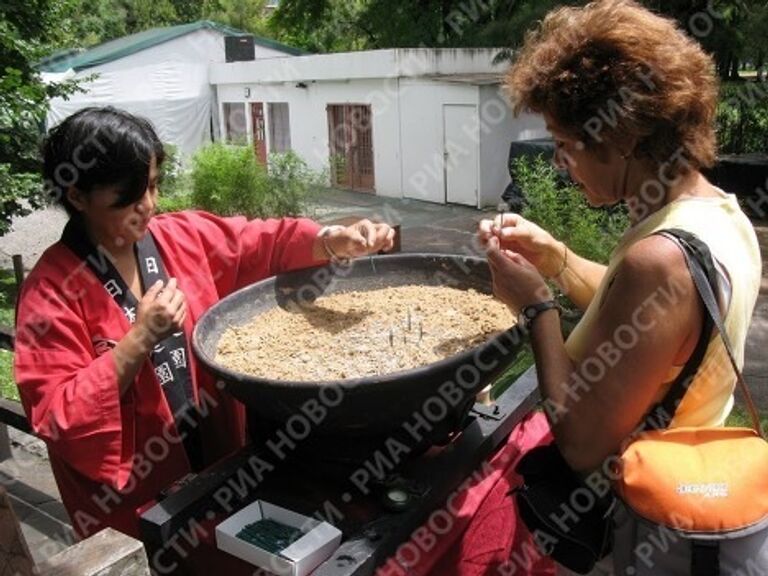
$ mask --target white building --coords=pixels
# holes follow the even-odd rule
[[[293,150],[317,170],[330,169],[333,183],[340,187],[385,196],[482,207],[496,204],[509,181],[507,159],[510,142],[547,136],[542,120],[526,114],[514,119],[501,91],[501,78],[506,66],[492,64],[498,49],[393,49],[387,50],[303,56],[211,65],[209,79],[216,89],[220,110],[220,131],[227,141],[248,140],[263,161],[269,152]]]
[[[107,42],[82,52],[70,52],[44,59],[39,67],[45,79],[75,78],[82,80],[83,92],[75,93],[67,99],[57,98],[52,100],[47,120],[48,127],[54,126],[73,113],[85,107],[110,105],[150,119],[164,142],[174,144],[184,156],[189,156],[215,136],[219,123],[215,93],[209,82],[209,64],[225,62],[225,36],[247,37],[242,31],[208,21],[201,21],[182,25],[148,30]],[[287,58],[303,52],[270,40],[256,37],[253,42],[255,59]]]

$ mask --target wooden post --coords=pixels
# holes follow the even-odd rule
[[[150,572],[146,553],[143,543],[114,529],[107,528],[57,554],[37,567],[39,576],[59,576],[66,575],[89,576],[149,576]]]
[[[13,265],[17,287],[20,288],[23,281],[25,275],[22,258],[22,255],[17,254],[12,256]]]
[[[7,424],[0,422],[0,462],[4,461],[12,457],[10,442]]]
[[[2,561],[3,573],[12,574],[20,576],[34,576],[34,564],[16,516],[14,512],[9,498],[4,487],[0,486],[0,561]]]

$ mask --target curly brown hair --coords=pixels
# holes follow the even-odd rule
[[[631,0],[598,0],[580,8],[564,7],[550,12],[535,30],[528,33],[525,42],[505,80],[505,87],[517,115],[523,110],[549,115],[563,130],[591,146],[616,144],[618,137],[629,135],[637,137],[635,156],[649,158],[659,165],[668,164],[670,173],[678,174],[713,165],[716,152],[714,121],[717,103],[718,84],[712,59],[671,20],[657,15]]]

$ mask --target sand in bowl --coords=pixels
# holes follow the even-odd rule
[[[272,380],[327,381],[382,375],[427,365],[481,344],[514,325],[515,319],[506,306],[490,296],[471,290],[429,286],[402,286],[336,294],[319,298],[314,304],[290,309],[274,308],[241,326],[228,328],[219,340],[215,362],[234,371]]]

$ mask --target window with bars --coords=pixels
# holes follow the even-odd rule
[[[327,108],[329,131],[329,142],[332,180],[334,185],[345,188],[373,193],[375,189],[373,140],[371,106],[364,104],[329,104]]]
[[[268,104],[270,147],[270,153],[276,153],[291,151],[290,125],[289,104],[284,102],[275,102]]]

